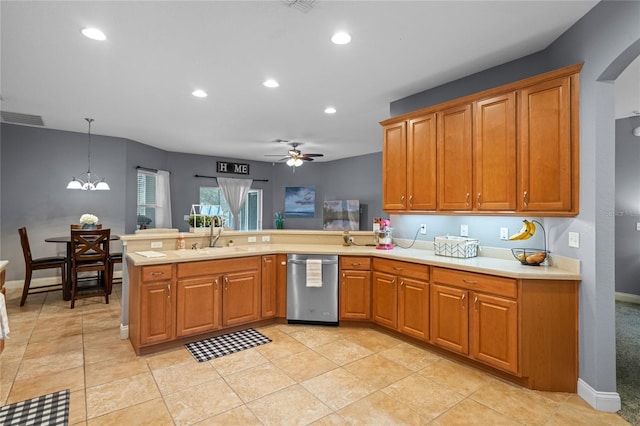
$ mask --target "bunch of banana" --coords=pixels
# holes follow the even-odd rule
[[[523,225],[519,232],[509,237],[509,240],[526,240],[530,238],[534,234],[536,229],[536,225],[532,222],[525,219],[523,221]]]

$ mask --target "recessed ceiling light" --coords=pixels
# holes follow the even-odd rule
[[[351,41],[351,37],[348,33],[344,32],[336,32],[331,38],[331,40],[334,44],[341,45],[349,43]]]
[[[264,80],[263,85],[270,88],[274,88],[279,87],[279,83],[277,81],[272,79],[269,79],[265,81]]]
[[[106,35],[100,30],[96,28],[83,28],[81,31],[83,35],[91,39],[99,41],[103,41],[106,40]]]
[[[208,96],[206,92],[202,90],[198,89],[199,90],[194,90],[192,93],[192,95],[196,97],[203,98]]]
[[[324,112],[327,114],[332,114],[336,113],[336,109],[333,107],[329,107],[325,108]]]

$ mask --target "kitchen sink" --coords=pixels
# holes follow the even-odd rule
[[[175,253],[178,257],[186,258],[197,257],[202,257],[220,255],[230,254],[234,253],[247,252],[246,248],[238,247],[209,247],[205,248],[192,250],[176,250]]]

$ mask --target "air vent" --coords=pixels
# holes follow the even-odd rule
[[[7,123],[23,125],[36,126],[44,126],[43,120],[41,116],[5,111],[0,111],[0,116],[2,121]]]
[[[285,0],[285,3],[290,7],[298,10],[304,13],[308,12],[312,7],[316,0]]]

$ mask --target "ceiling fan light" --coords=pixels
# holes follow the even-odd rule
[[[340,45],[348,44],[351,40],[351,35],[345,32],[341,31],[336,33],[331,37],[331,41],[335,44]]]
[[[106,35],[100,30],[96,28],[83,28],[81,31],[84,36],[93,40],[99,41],[103,41],[106,40]]]
[[[295,164],[296,160],[293,158],[289,158],[286,162],[287,165],[291,167],[293,167]]]
[[[271,88],[275,88],[279,87],[279,83],[276,80],[270,79],[267,80],[263,82],[263,84],[266,87]]]
[[[294,166],[297,167],[301,167],[299,166],[303,165],[303,160],[299,159],[301,158],[296,158],[294,162]]]

